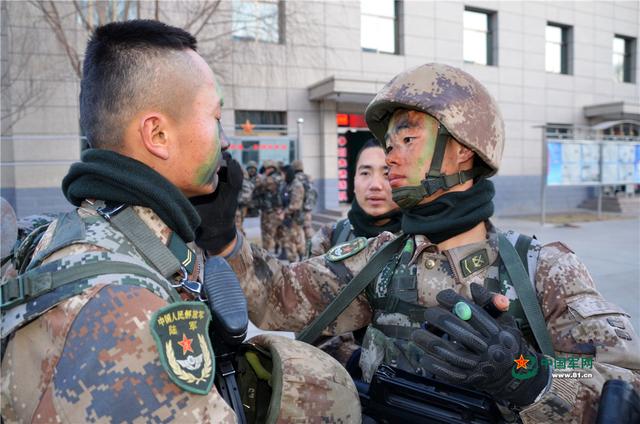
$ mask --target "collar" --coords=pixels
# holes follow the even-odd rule
[[[479,274],[486,271],[490,266],[496,262],[499,256],[498,251],[498,247],[497,230],[490,220],[485,221],[487,228],[487,239],[482,241],[457,247],[444,251],[439,251],[436,244],[428,240],[426,236],[422,235],[415,235],[414,238],[416,244],[416,248],[411,263],[415,263],[420,255],[424,252],[434,255],[440,255],[445,256],[454,270],[455,275],[459,277],[461,281],[471,280]]]

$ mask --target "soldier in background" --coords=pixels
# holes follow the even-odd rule
[[[285,181],[286,185],[284,191],[285,192],[283,204],[284,208],[283,213],[284,217],[282,226],[283,230],[283,248],[287,261],[294,262],[301,260],[300,250],[300,246],[304,244],[304,234],[302,226],[304,222],[303,213],[304,193],[305,195],[304,187],[301,182],[296,177],[294,169],[290,166],[285,167]]]
[[[263,164],[264,170],[264,174],[257,179],[256,186],[254,190],[255,195],[260,211],[260,220],[262,241],[262,245],[264,249],[275,254],[276,234],[278,227],[282,222],[282,187],[284,183],[282,176],[273,160],[265,160]]]
[[[248,175],[249,180],[255,189],[256,182],[258,177],[258,164],[254,161],[249,161],[246,166],[246,171]],[[245,217],[259,217],[259,211],[255,200],[255,196],[252,196],[251,200],[247,206],[247,212]]]
[[[385,161],[385,152],[377,141],[372,139],[366,142],[358,153],[356,159],[354,182],[354,193],[355,197],[347,217],[333,224],[328,224],[319,229],[311,239],[309,257],[318,256],[327,252],[332,246],[346,242],[358,237],[374,237],[385,231],[396,233],[400,231],[401,212],[398,207],[393,201],[388,178],[388,167]]]
[[[308,174],[304,173],[304,169],[303,162],[298,159],[293,161],[291,165],[296,174],[296,178],[302,183],[305,190],[305,196],[303,204],[303,220],[304,218],[303,228],[305,239],[304,243],[299,248],[299,252],[302,257],[307,253],[307,246],[311,239],[314,233],[312,225],[312,212],[317,205],[317,200],[318,194],[313,184],[312,178]]]
[[[236,215],[235,220],[237,229],[242,232],[243,235],[246,235],[243,228],[244,219],[248,214],[248,209],[253,203],[253,192],[255,187],[249,176],[248,172],[244,169],[243,173],[242,188],[238,195],[238,207],[236,210]]]

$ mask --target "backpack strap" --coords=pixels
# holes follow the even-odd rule
[[[524,266],[529,261],[523,259],[528,251],[531,243],[531,239],[527,242],[523,239],[518,246],[516,241],[516,247],[506,238],[504,234],[498,232],[498,245],[499,253],[504,265],[509,278],[515,289],[519,299],[525,316],[533,333],[535,339],[542,352],[546,355],[553,357],[555,356],[552,342],[544,320],[544,317],[532,285],[527,271]],[[520,256],[517,247],[520,247],[520,252],[524,253]]]
[[[331,242],[333,246],[343,243],[349,240],[349,237],[352,232],[351,229],[351,224],[348,218],[341,219],[336,224],[332,233]]]
[[[406,240],[406,236],[399,237],[387,243],[379,250],[374,255],[364,268],[345,286],[342,289],[329,305],[317,316],[315,320],[304,329],[297,335],[296,339],[311,344],[319,337],[323,330],[333,322],[378,275],[392,256],[401,248]]]
[[[87,281],[101,275],[118,274],[127,274],[153,281],[153,285],[143,283],[132,278],[125,283],[141,286],[150,289],[171,302],[180,301],[180,296],[174,287],[161,275],[145,264],[132,262],[130,257],[120,254],[113,254],[102,252],[88,252],[70,256],[42,265],[16,277],[3,281],[0,287],[0,310],[3,314],[2,327],[2,337],[5,337],[15,330],[63,301],[80,293],[91,285]]]

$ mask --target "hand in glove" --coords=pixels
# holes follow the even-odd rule
[[[510,315],[505,313],[499,313],[497,318],[492,317],[484,308],[492,300],[492,293],[477,284],[471,284],[472,302],[449,289],[440,292],[437,296],[439,306],[428,308],[425,314],[428,329],[432,326],[449,335],[448,341],[430,331],[422,329],[413,332],[412,339],[428,356],[420,362],[426,370],[447,382],[472,389],[485,391],[496,399],[509,401],[516,406],[522,407],[531,404],[547,385],[550,371],[549,367],[540,365],[540,359],[544,356],[530,348]],[[522,356],[530,362],[518,370],[515,361]],[[451,312],[460,301],[469,306],[458,305],[460,313],[455,314]],[[532,371],[537,367],[537,373]]]
[[[208,195],[195,197],[190,199],[201,217],[201,223],[196,232],[196,244],[213,254],[218,253],[234,240],[236,234],[235,215],[238,204],[238,195],[242,188],[243,174],[240,164],[227,152],[223,152],[223,158],[226,162],[218,171],[219,183],[214,193]]]

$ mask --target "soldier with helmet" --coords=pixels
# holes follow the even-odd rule
[[[492,224],[494,187],[490,177],[498,171],[505,141],[504,126],[498,106],[486,89],[472,76],[457,68],[440,64],[427,64],[402,72],[385,85],[365,110],[368,126],[385,149],[393,198],[402,210],[401,235],[384,232],[373,239],[358,238],[330,249],[325,255],[284,267],[260,249],[241,247],[228,259],[238,274],[252,311],[251,320],[261,328],[301,331],[299,339],[312,343],[318,334],[336,335],[366,327],[359,364],[364,379],[369,381],[380,364],[388,364],[416,374],[430,374],[443,381],[488,394],[524,422],[594,422],[604,381],[620,378],[640,387],[640,345],[627,313],[601,296],[584,264],[561,241],[544,244],[528,236],[498,229]],[[590,378],[555,378],[551,372],[553,357],[571,357],[575,368]],[[350,290],[341,290],[352,280],[366,288],[358,295],[348,296]],[[356,277],[363,271],[380,270],[374,280]]]
[[[283,218],[282,213],[282,190],[284,183],[282,176],[278,169],[276,162],[272,160],[265,160],[263,164],[265,172],[257,179],[254,191],[254,196],[257,202],[260,213],[260,219],[262,242],[262,247],[269,252],[274,252],[276,245],[276,233],[278,228],[282,223]]]
[[[305,243],[299,247],[299,253],[302,257],[306,252],[307,246],[314,234],[314,231],[312,225],[312,212],[315,208],[317,203],[317,192],[313,184],[311,176],[304,172],[304,167],[303,163],[299,158],[290,163],[295,172],[296,178],[303,184],[305,191],[305,197],[303,207],[303,214],[304,220],[303,227]]]

